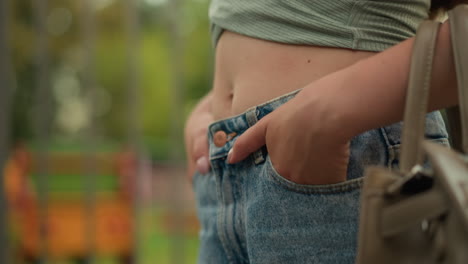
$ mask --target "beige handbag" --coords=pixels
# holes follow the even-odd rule
[[[387,168],[374,167],[367,170],[361,200],[360,225],[357,264],[433,263],[468,264],[468,156],[462,154],[446,147],[424,140],[424,126],[428,100],[430,79],[434,49],[439,23],[432,21],[425,21],[419,27],[414,46],[404,120],[404,127],[402,137],[402,146],[399,171],[391,171]],[[468,6],[460,5],[449,12],[449,17],[459,91],[459,117],[453,116],[453,109],[449,111],[451,127],[461,127],[461,136],[457,131],[453,131],[456,149],[468,155]],[[427,169],[423,166],[425,156],[432,169]]]

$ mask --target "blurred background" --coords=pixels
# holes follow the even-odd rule
[[[195,263],[198,246],[198,228],[191,186],[185,174],[183,127],[186,117],[201,96],[209,90],[211,83],[212,53],[207,16],[209,0],[0,0],[0,173],[0,263],[107,263]]]

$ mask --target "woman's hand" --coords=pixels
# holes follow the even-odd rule
[[[209,114],[204,114],[203,116],[199,116],[197,120],[190,129],[187,133],[186,139],[188,163],[188,171],[189,177],[192,177],[196,170],[202,174],[205,174],[209,172],[210,168],[209,159],[209,154],[208,139],[207,135],[208,127],[213,121],[213,117]]]
[[[196,170],[204,175],[210,171],[209,155],[208,136],[207,138],[208,127],[214,120],[213,116],[210,110],[210,105],[211,95],[209,94],[201,100],[190,116],[185,127],[185,140],[188,168],[187,172],[190,179],[190,181]]]
[[[344,69],[328,75],[305,88],[294,98],[261,120],[238,138],[228,159],[232,163],[239,162],[262,146],[266,144],[273,164],[278,172],[294,182],[308,184],[318,184],[344,181],[349,154],[349,140],[354,136],[365,131],[387,125],[402,120],[414,37],[380,53],[356,63]],[[451,43],[449,23],[445,22],[440,28],[434,56],[431,83],[431,93],[428,111],[455,105],[457,101],[456,77]]]
[[[304,184],[328,184],[341,182],[346,180],[347,167],[349,158],[349,142],[350,138],[346,133],[346,127],[342,127],[343,123],[340,106],[335,104],[338,95],[314,92],[314,90],[307,91],[304,89],[292,99],[262,119],[237,139],[228,158],[228,163],[236,163],[244,159],[251,153],[266,145],[272,163],[279,174],[295,183]]]

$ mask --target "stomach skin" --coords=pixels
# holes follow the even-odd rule
[[[212,93],[211,110],[215,120],[223,119],[243,112],[249,108],[255,106],[287,93],[301,88],[324,76],[349,66],[365,58],[372,56],[376,52],[360,51],[341,48],[286,44],[257,39],[228,31],[224,31],[217,44],[215,55],[215,66]]]

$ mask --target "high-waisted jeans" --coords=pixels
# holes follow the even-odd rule
[[[262,118],[293,97],[297,91],[252,108],[240,115],[213,123],[209,129],[210,158],[212,171],[204,175],[196,173],[193,180],[199,220],[201,224],[199,257],[198,262],[202,264],[245,263],[259,264],[286,263],[336,263],[340,264],[353,263],[356,255],[359,211],[359,202],[364,170],[368,165],[380,165],[390,167],[397,167],[399,162],[400,138],[402,122],[363,133],[352,140],[350,146],[350,156],[346,182],[326,185],[307,185],[297,184],[284,178],[275,171],[265,148],[259,150],[240,163],[228,165],[226,157],[237,137]],[[447,134],[443,120],[439,111],[427,114],[426,125],[426,136],[443,144],[448,144]]]

